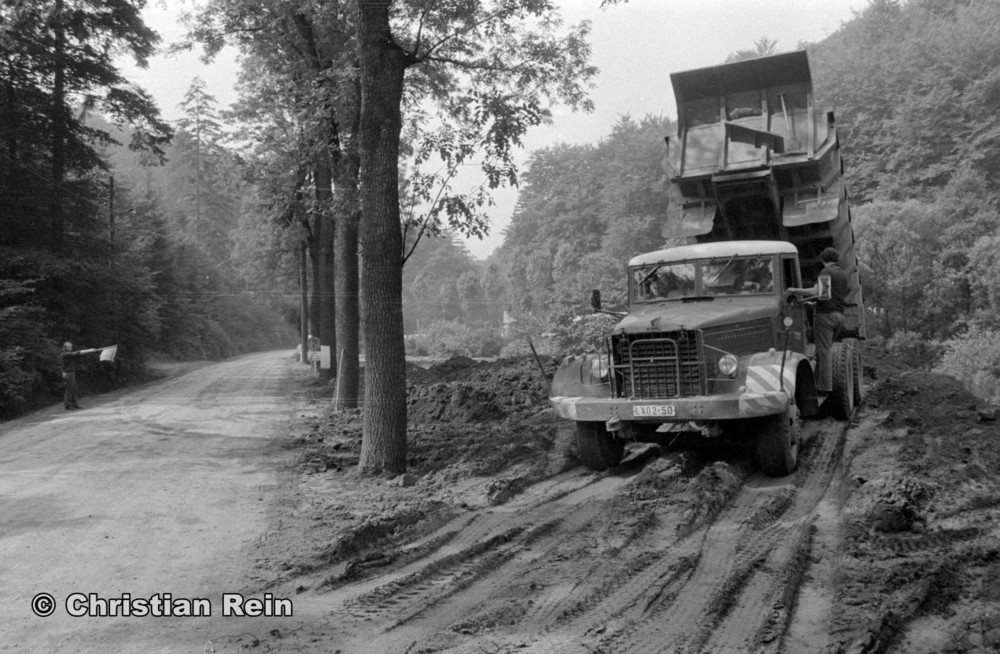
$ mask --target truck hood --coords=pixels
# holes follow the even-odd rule
[[[737,298],[716,297],[711,300],[689,302],[673,301],[633,305],[632,311],[618,323],[613,333],[643,333],[699,329],[763,319],[769,319],[777,315],[777,302],[774,296]]]

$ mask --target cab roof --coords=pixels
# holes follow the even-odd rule
[[[738,256],[751,256],[777,254],[797,254],[797,249],[790,243],[782,241],[760,240],[744,240],[694,244],[665,249],[638,255],[629,260],[629,266],[637,266],[667,262],[674,262],[698,259]]]

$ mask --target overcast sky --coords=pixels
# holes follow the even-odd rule
[[[591,96],[597,107],[592,114],[574,114],[556,109],[554,124],[533,129],[525,142],[527,151],[559,143],[594,143],[608,134],[619,116],[629,114],[638,119],[647,114],[677,116],[669,76],[673,72],[719,64],[733,51],[752,48],[762,36],[776,41],[779,52],[794,49],[798,43],[821,41],[868,4],[868,0],[635,0],[601,10],[599,0],[561,0],[562,13],[567,23],[574,24],[582,20],[591,20],[592,61],[601,71]],[[203,65],[195,52],[171,57],[153,57],[147,70],[126,67],[127,76],[154,96],[164,117],[172,121],[179,117],[178,105],[195,76],[204,80],[209,90],[224,108],[236,99],[233,89],[237,68],[234,52],[225,52],[214,64]],[[466,242],[470,253],[483,259],[500,244],[516,200],[516,191],[497,194],[498,207],[493,208],[491,236],[483,241],[475,239]],[[191,7],[194,0],[172,0],[168,3],[158,0],[144,11],[145,22],[160,33],[167,44],[183,34],[175,19],[182,8]],[[468,184],[478,184],[482,180],[470,180]]]

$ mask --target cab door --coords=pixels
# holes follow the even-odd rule
[[[788,330],[788,337],[787,350],[807,354],[809,349],[809,345],[813,342],[812,331],[812,307],[805,303],[796,301],[788,302],[789,294],[787,289],[792,287],[801,288],[801,274],[796,256],[784,255],[780,259],[781,281],[781,296],[783,304],[781,315],[782,321],[786,315],[792,318],[792,323]]]

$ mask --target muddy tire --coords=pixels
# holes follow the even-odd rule
[[[855,363],[856,353],[848,341],[841,341],[833,344],[831,353],[832,365],[833,387],[832,392],[826,403],[830,415],[839,420],[848,420],[853,414],[855,406]]]
[[[854,391],[853,395],[855,408],[859,407],[863,402],[864,398],[863,375],[864,368],[863,363],[863,343],[858,339],[849,339],[847,342],[850,346],[854,355],[853,366],[854,364]]]
[[[585,466],[594,471],[603,471],[618,465],[621,461],[624,451],[624,441],[616,438],[606,430],[604,424],[600,422],[576,422],[578,453]]]
[[[756,456],[759,467],[768,476],[779,477],[791,474],[797,467],[800,442],[800,426],[798,410],[794,404],[790,404],[784,413],[760,419],[756,444]]]

